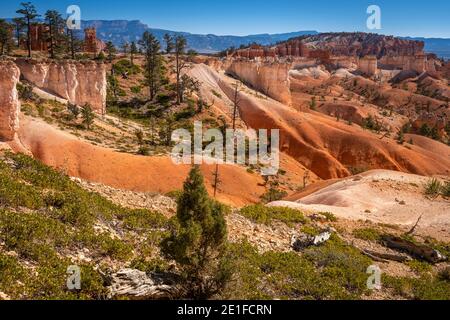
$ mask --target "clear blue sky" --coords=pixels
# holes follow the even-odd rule
[[[334,31],[366,31],[367,7],[372,4],[380,5],[382,12],[382,29],[378,33],[406,36],[417,36],[450,38],[450,0],[432,0],[428,1],[418,0],[338,0],[232,0],[121,0],[34,0],[33,2],[41,13],[50,8],[64,12],[69,4],[76,4],[82,8],[82,20],[99,19],[110,20],[117,19],[140,20],[151,27],[205,34],[210,33],[221,35],[243,35],[265,33],[280,33],[305,30],[316,30],[321,32]],[[13,17],[21,0],[1,0],[0,5],[0,17]]]

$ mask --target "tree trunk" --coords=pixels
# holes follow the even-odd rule
[[[27,17],[27,44],[28,54],[28,58],[31,58],[31,22],[29,17]]]

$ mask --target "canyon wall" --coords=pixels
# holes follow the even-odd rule
[[[106,109],[106,93],[107,89],[106,70],[104,64],[91,61],[40,61],[29,59],[17,59],[16,62],[21,72],[24,79],[30,82],[38,88],[67,100],[72,104],[76,104],[81,106],[87,103],[91,105],[94,112],[104,116]]]
[[[11,61],[0,60],[0,141],[10,141],[14,139],[19,128],[19,122],[20,104],[16,87],[20,77],[20,72],[16,65]]]
[[[293,64],[280,62],[276,63],[257,61],[252,61],[234,60],[227,69],[226,72],[236,77],[253,88],[282,103],[287,105],[291,105],[291,98],[289,72]]]

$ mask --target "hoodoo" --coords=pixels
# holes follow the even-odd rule
[[[12,61],[0,60],[0,141],[10,141],[15,139],[19,124],[20,103],[16,86],[19,80],[20,72],[16,65]]]

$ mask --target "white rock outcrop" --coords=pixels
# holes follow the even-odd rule
[[[106,98],[107,90],[106,69],[104,64],[91,61],[75,61],[71,60],[59,61],[40,61],[32,59],[17,59],[16,63],[20,69],[23,78],[42,90],[60,97],[67,100],[72,104],[76,104],[81,106],[89,103],[97,114],[104,115],[106,110]]]
[[[15,139],[17,131],[19,127],[20,102],[18,97],[18,93],[16,87],[20,77],[20,72],[16,65],[12,61],[0,60],[0,141],[11,141]]]

